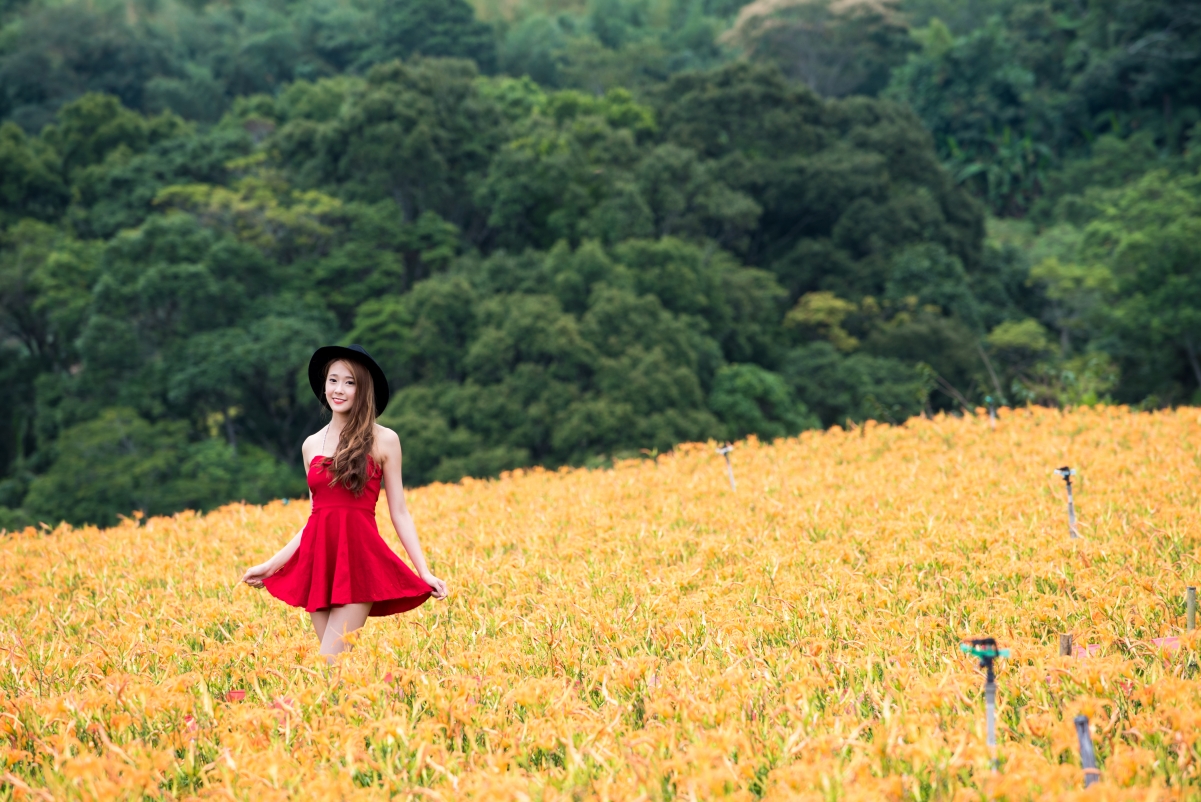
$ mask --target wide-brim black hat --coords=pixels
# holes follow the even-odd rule
[[[318,348],[310,360],[308,374],[311,387],[323,407],[330,409],[324,390],[326,365],[338,358],[357,362],[368,369],[373,378],[375,401],[375,415],[381,415],[390,400],[390,389],[386,376],[381,368],[362,346],[353,344],[347,347],[332,345]]]

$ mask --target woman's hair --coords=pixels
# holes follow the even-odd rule
[[[339,358],[326,363],[324,374],[328,379],[329,369],[336,361],[342,361],[349,366],[355,382],[355,400],[334,455],[323,460],[323,465],[331,476],[330,487],[340,483],[356,495],[361,495],[368,481],[368,458],[374,447],[375,397],[372,376],[365,366],[354,360]]]

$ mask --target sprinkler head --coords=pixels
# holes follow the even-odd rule
[[[995,660],[1009,657],[1009,649],[999,649],[994,638],[983,638],[966,641],[959,646],[962,651],[979,659],[981,668],[989,668]]]
[[[1071,478],[1069,477],[1076,475],[1077,472],[1069,467],[1065,466],[1052,471],[1054,474],[1062,478],[1067,481]]]

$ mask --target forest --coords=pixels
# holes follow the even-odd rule
[[[998,406],[1123,404],[1148,409],[1201,403],[1201,0],[464,0],[0,0],[0,530],[47,522],[96,523],[303,494],[300,441],[324,422],[303,375],[310,353],[321,343],[361,343],[383,364],[394,398],[381,421],[401,435],[407,484],[448,482],[524,466],[594,466],[666,451],[687,440],[789,437],[805,429]]]

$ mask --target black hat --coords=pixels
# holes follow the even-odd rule
[[[373,378],[375,401],[375,412],[377,416],[381,414],[390,400],[390,389],[385,373],[361,345],[353,344],[348,347],[331,345],[318,348],[310,360],[308,374],[311,387],[322,406],[329,409],[329,405],[325,397],[324,389],[325,381],[325,366],[332,361],[339,359],[345,359],[357,362],[368,369]]]

